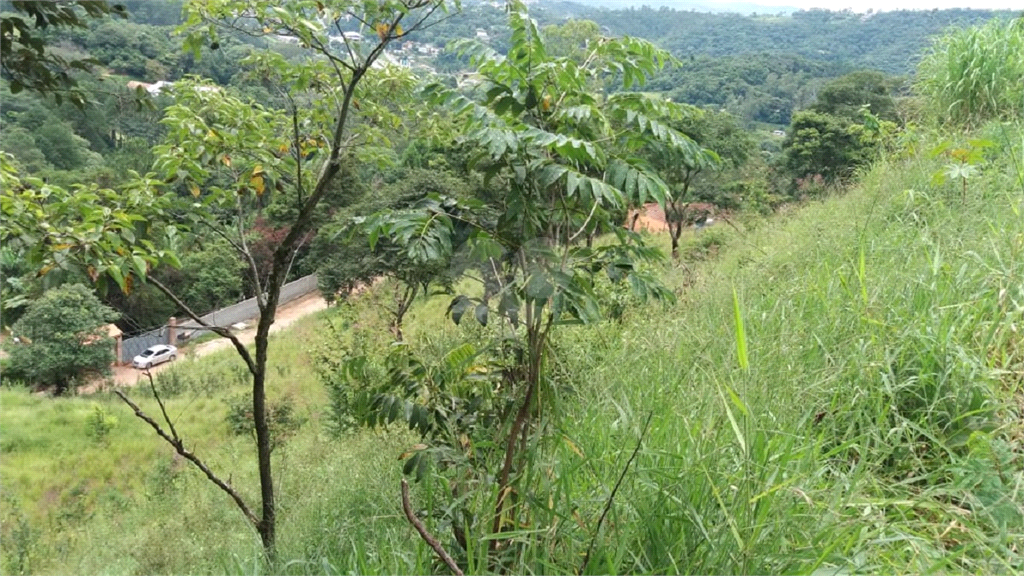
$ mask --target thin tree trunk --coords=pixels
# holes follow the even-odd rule
[[[250,262],[260,314],[255,340],[255,359],[246,348],[227,328],[209,326],[180,301],[171,291],[155,280],[154,284],[199,323],[221,336],[230,339],[252,375],[252,407],[257,449],[262,505],[261,516],[257,521],[252,513],[246,514],[256,525],[268,560],[273,564],[276,551],[276,511],[271,456],[271,438],[266,397],[269,332],[275,318],[283,286],[296,250],[311,227],[317,207],[328,191],[331,183],[342,170],[342,153],[348,146],[344,139],[352,105],[357,85],[397,34],[390,32],[357,64],[347,41],[352,63],[335,56],[323,45],[314,47],[334,68],[343,91],[332,134],[327,142],[329,154],[318,175],[313,190],[307,195],[303,185],[302,158],[299,152],[298,116],[293,109],[292,122],[296,147],[296,193],[299,204],[297,214],[289,231],[274,251],[269,276],[263,286],[266,296],[261,298],[260,278],[244,239],[243,221],[239,213],[239,233],[242,241],[235,246]],[[418,29],[444,2],[417,1],[407,4],[408,9],[425,8],[426,13],[406,29],[406,33]],[[397,13],[387,30],[400,30],[399,24],[406,14]],[[243,510],[250,511],[228,485],[229,491]],[[212,481],[217,481],[211,472],[206,472]]]
[[[258,457],[258,467],[260,480],[262,507],[262,514],[259,529],[260,537],[268,558],[273,560],[276,552],[276,512],[271,460],[271,442],[269,424],[267,416],[265,382],[269,330],[275,311],[262,315],[255,340],[257,370],[253,377],[253,409]],[[276,293],[273,306],[276,310]],[[278,289],[273,291],[280,293]]]
[[[495,507],[492,529],[492,538],[489,545],[491,551],[497,550],[498,539],[493,537],[501,531],[505,508],[506,499],[509,495],[512,464],[516,454],[516,445],[520,434],[527,435],[532,407],[540,383],[542,355],[545,344],[547,331],[551,323],[551,319],[545,324],[541,318],[533,318],[529,306],[527,312],[531,317],[527,319],[528,331],[528,351],[527,390],[522,404],[518,410],[507,440],[503,463],[498,482],[498,497]]]

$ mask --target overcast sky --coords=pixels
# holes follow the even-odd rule
[[[847,8],[862,12],[868,9],[879,10],[897,10],[904,9],[923,10],[955,8],[992,9],[1006,9],[1024,11],[1024,0],[873,0],[835,0],[831,2],[819,0],[747,0],[753,3],[769,6],[789,6],[802,9],[819,8],[834,10],[841,10]],[[720,3],[715,0],[709,0],[709,3]]]

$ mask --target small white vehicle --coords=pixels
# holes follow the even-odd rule
[[[134,357],[132,363],[133,367],[141,369],[148,369],[155,365],[168,361],[176,360],[177,348],[171,345],[156,345],[149,348],[140,354]]]

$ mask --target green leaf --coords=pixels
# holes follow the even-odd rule
[[[551,297],[554,293],[554,286],[545,275],[538,271],[531,275],[525,287],[526,294],[529,299],[536,301],[544,301]]]
[[[475,309],[475,316],[477,321],[483,326],[487,326],[488,314],[489,311],[486,303],[482,303],[477,305]]]
[[[126,291],[126,279],[119,266],[112,264],[107,267],[107,271],[111,278],[113,278],[122,291]]]
[[[148,267],[146,261],[141,257],[136,255],[132,258],[135,270],[140,278],[146,278],[147,272]]]
[[[747,446],[744,435],[725,397],[722,393],[722,389],[723,385],[719,385],[718,390],[719,395],[727,415],[729,421],[741,450],[746,453]],[[731,395],[736,395],[730,391]]]
[[[416,470],[420,460],[422,456],[422,452],[417,452],[406,460],[403,466],[403,474],[408,476],[412,474],[414,470]]]
[[[472,304],[469,298],[463,295],[460,295],[453,299],[448,308],[447,313],[450,314],[453,321],[458,326],[462,318],[462,317]]]
[[[731,387],[725,386],[727,392],[732,402],[741,412],[744,416],[749,417],[749,411],[745,404]]]
[[[518,313],[520,308],[520,304],[517,297],[510,290],[503,293],[499,302],[498,310],[499,314],[508,317],[513,326],[518,326]]]

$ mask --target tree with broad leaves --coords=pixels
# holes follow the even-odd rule
[[[257,530],[268,558],[274,558],[277,525],[266,392],[269,331],[277,312],[281,290],[298,251],[308,240],[320,206],[348,162],[377,160],[377,148],[388,144],[384,135],[401,127],[401,118],[388,102],[413,84],[410,73],[378,62],[387,45],[420,29],[430,17],[460,3],[441,0],[316,0],[290,2],[283,6],[269,0],[193,0],[185,6],[185,46],[198,54],[205,46],[216,51],[225,35],[288,36],[309,53],[307,60],[288,61],[274,52],[255,52],[242,64],[276,91],[285,108],[273,109],[192,77],[179,82],[171,90],[176,103],[165,110],[166,140],[153,151],[158,177],[139,178],[120,192],[89,189],[96,202],[79,202],[75,196],[37,182],[3,194],[4,238],[18,236],[25,242],[42,241],[31,252],[42,268],[78,261],[98,280],[109,276],[127,291],[135,281],[150,281],[198,323],[231,341],[252,376],[252,402],[260,486],[260,506],[257,513],[236,489],[220,479],[199,457],[190,452],[165,414],[166,428],[140,410],[126,395],[120,396],[158,433],[232,499]],[[255,291],[259,313],[253,353],[226,327],[207,325],[179,296],[148,273],[150,267],[167,263],[180,266],[173,248],[174,234],[183,228],[220,237],[240,253]],[[273,195],[292,208],[286,234],[274,250],[267,268],[258,267],[246,235],[266,195]],[[362,41],[342,33],[343,26],[355,21],[362,27]],[[67,222],[53,230],[46,227],[54,208]],[[136,212],[122,207],[132,199],[144,200]],[[176,192],[189,191],[184,202]],[[8,229],[8,214],[15,225]]]
[[[482,516],[489,527],[483,534],[493,552],[509,543],[499,535],[517,523],[523,508],[512,504],[510,494],[526,492],[513,487],[525,465],[524,456],[542,406],[551,406],[545,366],[550,334],[556,326],[599,320],[599,307],[593,288],[593,274],[607,274],[612,280],[628,282],[637,294],[671,300],[673,295],[637,266],[641,262],[662,259],[660,252],[617,224],[613,216],[630,204],[641,204],[649,199],[664,204],[672,199],[671,189],[639,154],[653,140],[685,156],[697,156],[701,149],[694,141],[662,121],[691,114],[694,109],[635,92],[593,93],[593,86],[617,85],[626,90],[641,84],[671,59],[667,53],[644,41],[631,38],[603,38],[589,43],[584,58],[550,56],[539,30],[520,2],[509,2],[510,49],[506,57],[471,39],[458,45],[484,81],[470,97],[436,84],[426,89],[425,98],[464,119],[461,139],[479,152],[472,163],[498,191],[488,204],[463,201],[455,211],[436,201],[417,209],[379,215],[370,222],[373,233],[405,247],[411,259],[443,258],[460,246],[492,270],[497,286],[486,298],[457,295],[448,308],[456,324],[469,314],[483,325],[494,319],[503,325],[504,338],[498,348],[516,350],[497,383],[491,370],[486,375],[508,408],[494,412],[488,445],[502,446],[497,461],[487,461],[477,451],[473,466],[494,464],[495,468],[477,471],[499,485],[492,512]],[[397,353],[391,381],[378,389],[367,407],[366,420],[375,425],[402,419],[431,443],[448,437],[449,446],[421,444],[406,469],[420,469],[421,458],[437,453],[440,462],[449,462],[450,450],[471,451],[472,439],[462,440],[460,434],[433,434],[431,430],[449,430],[482,421],[442,406],[462,387],[431,395],[429,373],[405,353]],[[585,239],[594,232],[613,232],[611,241],[593,245]],[[469,228],[464,242],[455,239],[455,231]]]
[[[807,110],[795,114],[783,145],[785,167],[794,179],[819,174],[825,182],[831,184],[844,182],[853,176],[856,169],[870,162],[878,153],[880,145],[898,129],[895,123],[876,119],[865,107],[861,109],[859,119],[853,119]]]
[[[25,89],[53,96],[58,105],[66,98],[78,107],[83,107],[87,101],[88,94],[79,87],[72,74],[75,70],[89,72],[98,61],[92,59],[68,59],[48,49],[46,35],[48,28],[88,28],[90,22],[112,15],[127,18],[127,12],[123,6],[102,0],[49,1],[27,0],[16,0],[9,3],[13,11],[0,18],[0,76],[9,81],[11,92],[15,94]]]
[[[692,138],[702,146],[696,154],[682,154],[657,142],[653,142],[647,147],[646,155],[673,189],[673,201],[667,204],[665,213],[670,235],[672,256],[677,259],[679,239],[683,228],[711,216],[712,204],[718,204],[724,200],[715,177],[725,168],[737,168],[744,164],[753,152],[754,142],[746,131],[742,130],[734,117],[727,113],[710,110],[703,110],[681,120],[669,121],[670,126]]]
[[[320,204],[349,162],[376,161],[378,148],[387,145],[386,132],[400,128],[401,119],[387,101],[411,87],[412,77],[402,69],[377,64],[388,44],[419,29],[433,14],[450,6],[443,0],[388,0],[372,3],[338,0],[291,2],[284,6],[268,1],[236,0],[217,2],[197,0],[186,6],[186,46],[199,51],[204,43],[217,50],[222,35],[293,36],[311,57],[294,63],[273,52],[256,52],[245,61],[250,74],[275,90],[285,109],[271,109],[194,80],[177,84],[174,94],[178,102],[167,110],[168,140],[157,149],[156,168],[164,177],[184,185],[211,215],[203,225],[232,244],[247,264],[260,312],[253,354],[224,328],[214,330],[232,341],[252,375],[252,403],[260,482],[261,510],[258,516],[237,500],[257,528],[267,554],[272,557],[276,539],[276,514],[265,387],[268,364],[268,336],[277,311],[281,288],[287,278],[297,251],[308,242]],[[276,201],[292,207],[286,233],[274,250],[268,266],[258,266],[245,234],[264,196],[276,195]],[[342,33],[342,23],[354,20],[362,25],[362,41]]]
[[[115,359],[113,340],[103,329],[104,325],[117,319],[118,313],[101,303],[92,291],[79,283],[51,289],[27,306],[26,311],[12,327],[12,332],[19,342],[5,346],[9,353],[11,371],[37,386],[53,386],[57,395],[63,394],[72,384],[81,385],[85,376],[107,374]]]
[[[102,293],[112,281],[129,293],[136,280],[145,278],[152,267],[159,265],[182,266],[177,254],[180,238],[178,225],[160,225],[185,218],[187,214],[174,212],[174,196],[153,194],[163,184],[150,176],[142,177],[137,175],[118,191],[91,185],[77,185],[69,189],[32,177],[22,177],[12,156],[0,152],[0,213],[5,224],[0,231],[0,243],[18,251],[40,277],[56,270],[70,270],[90,278]]]
[[[888,76],[881,72],[870,70],[862,70],[847,74],[829,82],[818,91],[816,101],[810,109],[816,112],[849,119],[855,121],[861,119],[861,108],[867,105],[869,110],[877,119],[898,123],[900,120],[893,94],[899,90],[902,79]]]

